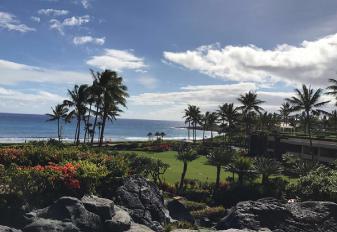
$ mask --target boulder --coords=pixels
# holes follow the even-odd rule
[[[133,220],[137,223],[143,224],[147,226],[156,231],[161,231],[164,224],[170,220],[167,216],[167,210],[165,209],[164,202],[162,195],[160,191],[156,185],[152,183],[147,181],[144,177],[138,176],[130,176],[124,178],[121,185],[117,189],[115,193],[115,203],[124,207],[127,208],[129,213]]]
[[[131,225],[131,219],[128,213],[124,210],[118,207],[115,207],[115,214],[110,220],[106,220],[105,223],[106,230],[109,231],[113,232],[114,231],[126,231],[130,229]]]
[[[240,202],[230,210],[229,214],[218,223],[216,227],[218,229],[246,229],[258,231],[264,228],[277,232],[320,232],[337,231],[337,204],[330,202],[322,202],[316,201],[297,203],[291,203],[283,204],[282,202],[272,198],[266,198],[255,201],[248,201]]]
[[[39,218],[24,228],[23,232],[71,232],[80,232],[79,228],[78,228],[73,224],[70,222],[64,222],[57,220]]]
[[[104,220],[106,220],[111,219],[114,215],[115,214],[114,209],[114,202],[108,199],[104,198],[100,198],[96,196],[85,196],[83,197],[82,197],[81,201],[86,209],[89,211],[98,215]]]
[[[130,229],[129,228],[128,232],[154,232],[153,230],[144,225],[139,224],[135,223],[132,223]]]
[[[24,231],[42,231],[38,228],[43,228],[48,225],[49,221],[51,224],[50,230],[53,231],[51,228],[55,228],[55,231],[66,231],[57,229],[58,228],[67,228],[66,232],[69,228],[73,228],[68,231],[76,231],[76,229],[85,232],[99,231],[102,225],[101,217],[87,210],[79,199],[71,197],[62,197],[55,202],[55,203],[48,207],[27,214],[27,218],[30,218],[31,223],[24,228]],[[48,232],[49,230],[43,230]],[[50,219],[46,220],[43,219]]]
[[[23,231],[19,230],[5,226],[0,225],[0,232],[21,232]]]
[[[176,220],[181,221],[186,221],[191,223],[194,224],[194,219],[190,212],[180,201],[176,199],[172,199],[172,200],[167,201],[166,205],[169,212],[170,217]]]

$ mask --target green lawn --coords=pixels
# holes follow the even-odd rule
[[[175,156],[176,152],[172,151],[155,153],[136,151],[137,154],[152,158],[157,158],[170,165],[169,169],[168,169],[164,175],[164,180],[172,184],[179,181],[181,176],[182,168],[182,162],[177,160]],[[214,166],[209,165],[205,164],[207,159],[204,157],[199,157],[199,158],[189,163],[187,171],[186,178],[193,179],[197,179],[203,181],[215,182],[215,178],[216,170]],[[233,175],[229,172],[222,171],[221,176],[221,180],[225,180],[229,176]]]

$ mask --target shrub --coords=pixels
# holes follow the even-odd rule
[[[192,216],[196,219],[200,219],[206,217],[213,221],[216,221],[222,218],[225,214],[226,210],[221,206],[217,207],[208,207],[204,209],[193,211],[191,212]]]

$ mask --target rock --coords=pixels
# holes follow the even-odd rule
[[[0,225],[0,232],[21,232],[23,231],[19,230],[5,226]]]
[[[131,225],[131,219],[128,213],[124,210],[118,207],[115,207],[115,214],[110,220],[106,220],[105,222],[105,226],[107,231],[113,231],[111,232],[118,231],[126,231],[130,229]]]
[[[153,230],[144,225],[139,224],[135,223],[132,223],[130,229],[129,228],[128,232],[154,232]]]
[[[100,198],[96,196],[86,196],[82,197],[81,201],[86,209],[89,211],[98,215],[104,220],[106,220],[111,219],[114,215],[115,214],[114,209],[114,205],[113,201],[110,200],[105,198]]]
[[[171,217],[172,218],[179,221],[186,221],[191,223],[194,224],[194,220],[195,221],[189,210],[178,200],[174,199],[167,201],[167,208]]]
[[[297,203],[289,203],[285,204],[273,198],[267,198],[254,201],[249,201],[239,202],[236,206],[232,208],[228,215],[219,222],[216,227],[218,229],[228,229],[232,228],[241,229],[246,229],[258,231],[264,228],[277,232],[328,232],[337,231],[337,204],[330,202],[322,202],[316,201]]]
[[[27,218],[30,217],[31,223],[25,227],[24,231],[25,231],[33,226],[33,228],[42,228],[47,225],[46,221],[40,219],[49,219],[56,228],[67,226],[64,228],[77,228],[84,232],[88,232],[99,231],[102,225],[102,222],[100,216],[88,211],[80,200],[76,198],[70,197],[62,197],[50,206],[43,209],[37,210],[28,214],[27,213]],[[34,229],[34,231],[39,231],[38,229]],[[60,231],[59,229],[54,231]],[[32,229],[28,231],[33,231]],[[72,224],[72,227],[69,225]]]
[[[23,232],[80,232],[80,230],[70,222],[64,222],[57,220],[47,219],[39,218],[24,228]]]
[[[137,223],[143,224],[147,226],[156,231],[161,231],[164,224],[170,220],[166,215],[166,210],[164,206],[164,201],[162,195],[160,191],[156,185],[147,181],[144,177],[136,176],[130,176],[124,178],[121,185],[117,189],[115,193],[115,200],[116,204],[120,205],[128,209],[128,211],[133,220]]]

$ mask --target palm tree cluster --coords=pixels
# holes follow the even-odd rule
[[[196,130],[215,130],[223,136],[223,143],[230,145],[235,132],[247,138],[255,131],[272,132],[285,132],[285,130],[290,128],[294,131],[298,129],[305,133],[310,142],[310,151],[313,159],[312,144],[312,134],[314,130],[321,132],[328,131],[336,133],[337,127],[337,110],[327,112],[325,105],[330,102],[324,99],[324,95],[332,95],[337,99],[337,80],[333,79],[329,79],[331,85],[327,87],[326,93],[322,88],[315,89],[310,86],[302,85],[301,88],[295,89],[295,93],[293,97],[286,98],[279,111],[271,113],[264,110],[261,106],[265,101],[259,99],[257,93],[251,91],[241,95],[236,99],[240,105],[236,106],[232,103],[221,104],[215,112],[208,111],[203,114],[198,106],[188,105],[184,115],[185,121],[188,131],[188,136],[190,139],[190,130],[192,130],[192,139],[196,142]]]
[[[152,141],[155,136],[156,138],[157,142],[159,140],[163,140],[166,135],[166,133],[164,132],[160,132],[156,131],[155,133],[149,132],[147,135],[149,141]]]
[[[69,98],[63,101],[63,103],[56,106],[52,114],[48,114],[51,120],[58,120],[58,138],[61,138],[59,126],[61,118],[70,123],[72,120],[76,120],[76,127],[74,137],[75,144],[80,144],[81,131],[84,130],[83,143],[89,142],[93,144],[96,136],[100,146],[103,144],[106,125],[107,121],[113,121],[122,111],[121,107],[126,107],[126,98],[128,97],[127,88],[123,82],[123,78],[119,76],[117,72],[109,70],[106,70],[102,72],[95,72],[91,69],[91,73],[93,81],[91,86],[85,84],[79,85],[75,85],[73,89],[68,91]]]

